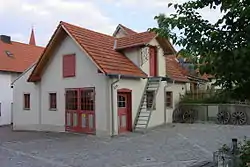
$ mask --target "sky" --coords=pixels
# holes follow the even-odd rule
[[[0,34],[11,36],[11,40],[28,43],[31,30],[32,27],[34,27],[37,45],[46,46],[49,40],[60,21],[63,21],[107,34],[112,35],[117,25],[120,23],[136,31],[140,32],[145,31],[149,28],[158,26],[153,17],[161,13],[170,14],[174,12],[174,8],[168,8],[168,3],[182,3],[188,0],[0,0]],[[203,17],[213,22],[219,18],[220,14],[218,10],[213,11],[206,9],[200,12]]]

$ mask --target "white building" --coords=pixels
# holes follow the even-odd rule
[[[176,53],[169,41],[159,37],[155,33],[146,32],[138,33],[121,25],[118,26],[112,37],[63,22],[60,23],[38,62],[25,71],[20,78],[13,83],[14,89],[14,119],[13,128],[16,130],[23,130],[54,131],[61,132],[68,131],[88,133],[99,135],[116,135],[128,131],[145,130],[165,123],[172,122],[172,113],[179,100],[179,95],[185,93],[188,80],[176,66],[168,57]]]
[[[13,94],[13,90],[11,87],[11,83],[26,69],[32,64],[36,61],[41,54],[43,50],[43,48],[36,46],[35,45],[35,41],[33,29],[32,31],[29,44],[19,43],[20,42],[11,41],[11,38],[9,36],[3,35],[0,36],[0,126],[3,125],[7,125],[12,123],[12,110]]]

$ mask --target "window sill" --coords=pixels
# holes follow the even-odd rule
[[[29,108],[23,108],[23,110],[25,110],[29,111],[31,109]]]
[[[57,108],[50,108],[49,111],[57,111]]]
[[[173,107],[166,107],[166,109],[173,109]]]

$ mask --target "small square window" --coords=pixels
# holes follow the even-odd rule
[[[57,98],[56,93],[49,93],[49,106],[50,104],[49,109],[52,110],[56,110],[57,108],[57,100],[56,96]]]
[[[147,108],[148,110],[152,108],[153,102],[155,91],[148,91],[145,93],[147,93],[146,97],[147,95],[146,103],[147,101]],[[156,109],[156,105],[154,105],[153,108],[154,111]]]
[[[173,93],[169,91],[167,91],[165,97],[165,103],[166,107],[171,108],[173,108]]]
[[[30,94],[29,93],[25,93],[24,96],[24,110],[30,110]]]

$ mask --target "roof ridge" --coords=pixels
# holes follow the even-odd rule
[[[10,41],[12,42],[24,45],[31,47],[36,47],[45,49],[43,48],[46,48],[42,46],[32,45],[25,43],[17,41]]]
[[[135,33],[139,33],[133,30],[134,29],[128,28],[128,27],[123,25],[123,24],[120,23],[118,26],[122,26],[121,27],[126,29]]]
[[[147,31],[143,31],[145,32],[142,32],[134,34],[127,36],[117,38],[117,37],[114,39],[122,39],[131,38],[135,36],[137,37],[139,35],[149,33],[147,34],[152,34],[152,36],[154,32]],[[156,34],[155,33],[155,35],[156,35]]]
[[[60,22],[61,25],[67,24],[74,27],[81,29],[82,29],[96,33],[100,34],[101,35],[107,36],[108,37],[112,37],[114,39],[116,38],[110,35],[99,32],[95,30],[93,30],[79,26],[80,25],[75,25],[67,22],[61,21]]]

